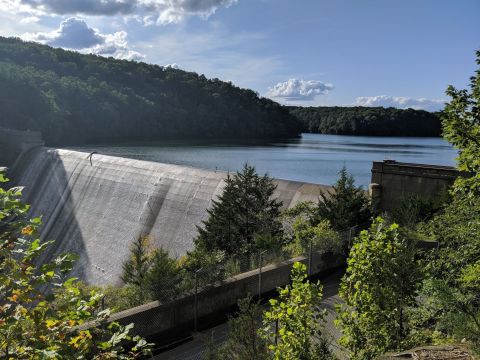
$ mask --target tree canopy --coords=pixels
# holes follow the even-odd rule
[[[463,171],[470,173],[471,177],[458,178],[453,189],[457,192],[467,193],[469,196],[480,195],[480,87],[480,69],[478,69],[475,74],[470,80],[470,93],[467,89],[458,90],[452,86],[449,86],[446,92],[452,99],[446,106],[442,114],[443,128],[445,138],[457,148],[459,149],[458,168]],[[476,62],[480,66],[480,51],[476,52],[477,57]]]
[[[218,79],[208,79],[203,75],[162,66],[90,55],[86,55],[12,38],[0,38],[0,126],[23,130],[41,130],[48,145],[133,141],[151,141],[169,138],[227,138],[231,139],[296,137],[300,134],[301,127],[297,120],[284,108],[276,102],[261,97],[254,91],[240,88]]]
[[[217,200],[213,200],[213,206],[207,210],[209,217],[199,229],[199,235],[195,241],[196,247],[207,251],[218,250],[223,251],[228,255],[250,254],[254,251],[273,244],[265,244],[265,242],[278,241],[283,237],[282,225],[279,219],[281,202],[272,198],[276,186],[268,175],[259,176],[254,167],[246,164],[242,171],[226,178],[226,183],[223,193]]]
[[[422,110],[375,107],[292,107],[288,109],[303,125],[303,132],[328,134],[349,135],[380,136],[406,136],[437,137],[441,135],[441,123],[438,113],[432,113]]]

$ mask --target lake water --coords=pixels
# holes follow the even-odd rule
[[[354,175],[357,184],[366,186],[370,183],[372,162],[386,159],[416,163],[446,165],[454,165],[457,153],[447,142],[440,138],[373,137],[312,134],[303,134],[302,138],[264,144],[224,144],[217,142],[171,142],[140,144],[75,147],[80,151],[96,151],[103,154],[159,162],[171,163],[214,170],[235,171],[242,168],[245,162],[254,165],[260,173],[267,173],[272,177],[291,180],[324,184],[331,184],[335,181],[338,172],[344,164],[350,173]]]

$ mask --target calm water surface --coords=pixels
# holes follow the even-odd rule
[[[267,144],[233,144],[184,142],[166,143],[75,147],[81,151],[96,151],[103,154],[159,162],[171,163],[215,170],[235,171],[241,168],[245,162],[254,165],[260,173],[266,173],[275,178],[325,184],[332,184],[343,164],[355,177],[357,184],[367,186],[370,182],[372,161],[388,159],[404,162],[445,165],[453,165],[456,152],[447,142],[440,138],[367,137],[359,136],[348,136],[313,134],[303,134],[302,138]]]

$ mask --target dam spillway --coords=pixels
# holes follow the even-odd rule
[[[175,257],[181,256],[193,248],[193,240],[197,233],[197,227],[208,215],[206,211],[212,202],[222,191],[227,173],[204,170],[183,166],[143,161],[95,154],[91,157],[86,153],[68,150],[53,149],[37,146],[27,150],[23,150],[12,165],[8,175],[16,185],[24,186],[24,201],[31,205],[31,215],[44,218],[40,236],[45,240],[56,240],[44,257],[51,259],[57,254],[68,252],[76,254],[78,258],[72,275],[92,284],[119,284],[122,270],[122,264],[129,255],[130,244],[140,235],[150,235],[155,246],[161,247]],[[320,185],[275,179],[277,186],[276,197],[283,202],[284,208],[293,206],[300,201],[310,200],[317,201],[320,192],[328,187]]]

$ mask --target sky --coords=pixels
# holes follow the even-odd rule
[[[77,51],[175,67],[231,82],[238,86],[253,89],[261,95],[287,105],[320,106],[390,106],[434,111],[442,108],[447,99],[444,93],[449,84],[464,89],[477,67],[475,63],[475,51],[480,49],[480,0],[0,0],[0,36],[11,36]]]

